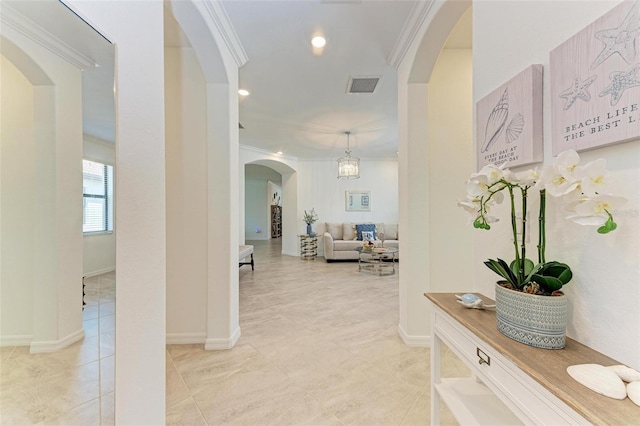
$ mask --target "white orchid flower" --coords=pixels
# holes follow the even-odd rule
[[[572,192],[578,188],[580,182],[576,180],[572,173],[570,174],[567,173],[568,169],[562,166],[555,165],[544,169],[541,180],[548,194],[554,197],[559,197],[564,196]]]
[[[600,158],[585,165],[577,167],[574,171],[574,177],[580,181],[581,192],[588,196],[592,196],[603,193],[610,180],[609,175],[606,170],[606,161],[604,158]]]
[[[489,187],[487,176],[479,174],[473,174],[467,182],[467,192],[470,197],[474,198],[478,198],[483,196],[488,193]]]
[[[508,177],[511,172],[507,169],[505,169],[506,163],[504,163],[499,166],[492,164],[488,164],[483,167],[476,175],[486,176],[488,185],[491,185],[496,183],[502,179]]]
[[[559,154],[556,160],[555,165],[556,170],[565,180],[573,182],[576,179],[573,175],[574,171],[578,166],[580,160],[579,156],[576,151],[572,150],[568,150]]]
[[[591,225],[600,226],[604,224],[610,217],[611,212],[615,209],[625,204],[627,200],[623,197],[607,195],[598,195],[591,197],[585,197],[580,201],[575,202],[571,205],[574,214],[565,218],[581,225]]]
[[[501,192],[495,192],[492,196],[491,199],[487,201],[486,205],[496,204],[500,204],[503,202],[504,198],[504,193]],[[504,188],[500,188],[500,191],[503,189]]]
[[[477,217],[480,211],[480,206],[481,200],[478,198],[467,197],[467,199],[463,201],[458,202],[458,206],[463,208],[467,212]]]
[[[540,179],[541,173],[537,167],[536,168],[527,170],[523,172],[516,173],[515,176],[514,182],[523,186],[530,187],[535,186]]]

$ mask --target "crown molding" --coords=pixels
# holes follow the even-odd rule
[[[387,58],[387,62],[396,68],[399,68],[409,48],[412,44],[417,36],[422,25],[425,21],[435,3],[435,0],[420,0],[415,2],[392,50]]]
[[[281,159],[293,161],[297,161],[299,159],[296,157],[285,154],[277,154],[271,151],[269,151],[249,145],[243,144],[239,144],[240,149],[246,151],[274,158],[275,159]]]
[[[67,62],[82,70],[87,70],[96,68],[96,63],[90,58],[79,52],[64,42],[6,4],[3,4],[1,9],[0,20],[2,24],[8,26]]]
[[[249,61],[246,53],[235,30],[232,25],[227,13],[220,1],[208,0],[204,2],[206,9],[214,24],[222,36],[225,43],[239,68],[246,64]]]

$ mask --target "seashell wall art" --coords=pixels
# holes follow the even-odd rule
[[[640,0],[625,0],[581,31],[561,44],[550,53],[550,83],[552,114],[552,150],[555,155],[570,148],[579,151],[640,138],[640,44],[638,38],[640,31]]]
[[[508,162],[509,167],[528,164],[542,161],[543,157],[542,112],[542,79],[543,69],[542,65],[531,65],[504,84],[477,102],[476,107],[476,154],[478,170],[488,163],[498,165]]]

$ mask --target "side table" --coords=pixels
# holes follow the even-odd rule
[[[315,260],[317,256],[318,238],[316,235],[312,236],[304,234],[298,236],[300,240],[300,254],[302,260]]]

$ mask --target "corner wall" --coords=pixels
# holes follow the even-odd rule
[[[640,311],[637,304],[640,299],[640,212],[640,140],[579,153],[583,163],[602,157],[607,159],[609,169],[616,178],[622,181],[622,188],[630,203],[615,216],[619,228],[611,234],[599,235],[594,227],[583,227],[567,221],[554,199],[549,200],[547,211],[547,258],[560,260],[570,265],[574,273],[573,281],[564,288],[570,302],[569,336],[636,369],[640,369]],[[617,5],[619,1],[474,1],[473,22],[474,58],[474,103],[532,63],[544,64],[543,102],[545,163],[551,162],[551,109],[549,75],[549,55],[550,51]],[[509,227],[495,225],[489,233],[474,232],[475,257],[474,264],[475,290],[493,297],[496,278],[482,263],[488,256],[510,257]],[[498,216],[503,218],[507,212],[501,211]],[[530,211],[535,213],[537,208],[533,205]]]

